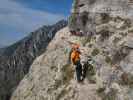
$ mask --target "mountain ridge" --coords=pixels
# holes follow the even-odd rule
[[[9,99],[11,94],[14,89],[19,83],[23,77],[24,77],[26,73],[28,73],[30,66],[35,58],[45,51],[47,46],[54,36],[56,32],[67,25],[67,21],[63,20],[62,20],[57,23],[53,25],[49,26],[44,26],[33,32],[26,37],[12,45],[5,48],[4,47],[0,55],[0,68],[1,68],[0,72],[1,76],[0,81],[0,86],[3,86],[1,87],[0,88],[0,100],[7,100]]]

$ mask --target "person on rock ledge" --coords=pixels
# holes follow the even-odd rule
[[[77,44],[73,44],[72,46],[71,55],[70,53],[71,61],[75,66],[76,74],[77,80],[78,82],[82,82],[83,81],[82,76],[82,66],[80,62],[80,57],[81,51],[80,53],[79,45]]]

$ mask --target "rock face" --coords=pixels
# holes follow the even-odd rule
[[[72,14],[70,18],[69,25],[71,30],[75,30],[80,29],[84,31],[85,33],[90,32],[94,32],[95,30],[95,26],[98,24],[102,23],[106,23],[108,20],[110,16],[120,16],[122,18],[131,18],[132,20],[133,14],[133,4],[132,0],[105,0],[107,1],[103,0],[74,0],[72,12]],[[124,24],[122,21],[120,24],[119,22],[119,25],[116,26],[119,27],[123,24]],[[74,25],[77,24],[76,26]]]
[[[54,36],[56,32],[67,25],[67,22],[63,20],[51,26],[44,26],[34,32],[31,32],[28,36],[16,43],[6,48],[2,48],[0,54],[0,100],[9,100],[11,94],[19,83],[28,72],[31,64],[32,64],[33,60],[40,55],[45,51],[47,46]]]
[[[19,85],[13,94],[11,100],[37,100],[35,99],[42,100],[132,100],[132,65],[132,49],[124,46],[123,42],[128,41],[125,37],[124,35],[119,42],[115,43],[112,44],[113,39],[113,36],[110,36],[109,39],[105,40],[106,42],[101,41],[99,35],[94,35],[98,38],[92,37],[82,37],[70,36],[69,30],[68,27],[67,27],[57,32],[55,37],[54,38],[50,43],[47,48],[46,52],[37,58],[32,65],[29,71],[29,72],[20,83]],[[80,44],[80,48],[82,53],[81,57],[81,61],[85,61],[88,56],[92,56],[92,57],[94,61],[94,66],[95,72],[91,72],[91,70],[87,70],[87,76],[83,83],[84,84],[79,84],[76,82],[74,73],[75,73],[73,65],[69,64],[68,62],[69,48],[71,47],[70,43],[72,42],[76,43],[75,42]],[[106,45],[107,49],[103,45],[99,45],[99,43]],[[114,35],[119,36],[116,32]],[[118,49],[114,46],[117,45]],[[121,43],[122,41],[122,45],[118,45]],[[122,54],[120,53],[119,55],[119,52],[123,52]],[[127,34],[127,36],[131,35]],[[127,53],[126,55],[125,57],[125,53]],[[117,59],[114,61],[112,60]]]
[[[46,49],[46,52],[37,58],[32,65],[28,73],[21,82],[13,94],[10,100],[72,100],[132,100],[133,98],[133,47],[133,29],[132,12],[133,10],[132,5],[132,1],[124,0],[74,0],[73,11],[72,9],[72,14],[69,21],[69,28],[67,27],[59,31],[54,38],[50,43]],[[81,55],[81,62],[86,61],[90,55],[93,61],[93,69],[89,69],[87,72],[87,76],[82,85],[76,82],[74,72],[75,74],[74,67],[68,63],[68,57],[71,45],[70,43],[79,43],[82,54]],[[83,32],[85,36],[81,37],[77,36],[71,36],[68,30],[73,30],[77,31],[78,28]]]
[[[100,91],[99,93],[102,98],[102,99],[109,100],[132,100],[133,97],[132,92],[133,91],[132,84],[133,70],[131,66],[133,66],[133,60],[132,56],[133,48],[132,49],[133,41],[133,12],[132,14],[133,8],[133,2],[130,0],[74,0],[73,8],[72,11],[72,15],[70,16],[69,25],[69,29],[77,31],[77,29],[79,29],[86,35],[90,37],[91,37],[90,43],[88,43],[88,47],[91,52],[89,55],[93,56],[94,61],[95,59],[96,65],[95,64],[96,68],[97,69],[96,74],[97,85],[99,89],[97,90],[102,90],[102,92]]]
[[[65,28],[56,33],[56,35],[52,41],[50,43],[47,48],[47,51],[42,55],[35,60],[31,67],[29,72],[24,78],[19,85],[15,92],[14,92],[12,97],[11,100],[37,100],[35,99],[42,100],[81,100],[83,96],[84,97],[85,99],[84,100],[86,100],[90,99],[93,98],[92,100],[94,99],[101,100],[96,94],[96,85],[94,84],[88,84],[86,80],[86,82],[83,86],[76,83],[74,76],[74,67],[70,64],[68,64],[68,58],[70,45],[69,42],[73,42],[76,41],[80,43],[82,41],[78,41],[82,38],[72,37],[70,37],[70,35],[68,27]],[[87,97],[88,99],[87,99],[84,96],[85,94]]]

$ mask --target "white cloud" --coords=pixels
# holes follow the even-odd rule
[[[63,15],[50,13],[50,12],[35,10],[34,8],[34,10],[29,8],[25,8],[24,6],[19,3],[15,2],[11,0],[0,0],[0,33],[4,34],[17,33],[22,35],[22,33],[28,33],[32,31],[33,31],[39,27],[43,25],[52,24],[60,20],[66,18]],[[2,40],[1,34],[0,35],[0,44]],[[5,41],[4,39],[3,41]]]
[[[52,24],[56,22],[61,19],[66,18],[62,15],[60,15],[47,12],[43,11],[35,10],[28,8],[23,7],[21,4],[14,2],[10,0],[2,0],[2,1],[0,0],[1,1],[0,6],[0,25],[6,26],[6,25],[17,30],[23,32],[27,32],[31,31],[40,26],[46,24]]]
[[[45,24],[52,24],[58,21],[59,20],[64,18],[64,16],[62,15],[55,14],[43,11],[35,10],[28,8],[23,7],[23,6],[18,3],[14,2],[10,0],[2,0],[2,1],[0,0],[1,1],[0,6],[0,24],[2,24],[13,27],[13,28],[20,29],[20,31],[25,32],[27,32],[33,30],[33,29]]]

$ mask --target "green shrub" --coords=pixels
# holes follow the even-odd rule
[[[133,27],[132,27],[128,29],[128,33],[133,33]]]
[[[78,0],[74,0],[73,3],[73,8],[74,12],[70,15],[72,16],[69,16],[69,19],[68,24],[70,29],[75,29],[75,27],[77,19],[77,11],[78,7],[77,9],[78,5],[77,7],[78,3]]]
[[[72,16],[69,17],[69,23],[68,21],[69,25],[69,28],[75,29],[74,28],[76,24],[77,19],[77,15],[74,13],[70,15]]]
[[[112,58],[112,62],[115,63],[117,63],[124,59],[129,53],[129,49],[125,47],[121,47],[120,49],[116,51]],[[125,51],[127,52],[122,52]]]
[[[113,40],[113,43],[116,43],[122,39],[118,37],[114,37],[116,38]]]
[[[57,95],[56,100],[61,100],[61,98],[67,94],[69,93],[67,92],[70,92],[65,89],[64,89],[60,92],[61,93]]]
[[[63,80],[62,79],[63,83],[64,84],[68,84],[73,77],[74,73],[72,68],[73,67],[68,64],[64,65],[66,66],[63,66],[62,70]]]
[[[132,24],[130,19],[125,19],[125,23],[124,21],[125,27],[131,27],[131,23]]]
[[[100,37],[102,41],[106,39],[110,36],[110,33],[108,29],[104,29],[100,31],[101,36]]]
[[[108,13],[101,13],[101,19],[103,23],[108,23],[110,19],[110,17]]]
[[[94,56],[98,55],[100,52],[98,48],[96,48],[92,51],[91,55]]]
[[[104,92],[105,88],[98,88],[97,91],[97,93],[101,93]]]
[[[78,6],[78,0],[73,0],[73,8],[75,12]]]
[[[56,90],[63,85],[67,86],[71,79],[73,78],[74,72],[72,68],[73,67],[68,64],[67,64],[63,66],[62,71],[62,78],[60,79],[55,80],[55,83],[52,85],[51,86],[48,90],[48,93],[50,93],[55,90]],[[58,99],[59,98],[65,93],[62,93],[58,95]],[[54,67],[53,65],[52,68]],[[63,92],[65,92],[64,90]]]
[[[87,37],[89,36],[85,37],[82,39],[82,42],[83,46],[84,46],[91,41],[91,37]]]
[[[112,64],[112,59],[108,56],[107,55],[105,59],[106,63],[111,64]]]

